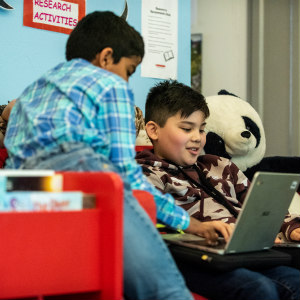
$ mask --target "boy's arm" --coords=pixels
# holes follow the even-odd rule
[[[190,223],[189,227],[184,231],[190,233],[191,233],[202,236],[202,237],[206,238],[207,242],[213,244],[218,239],[219,235],[218,233],[221,233],[227,243],[228,240],[233,231],[233,227],[230,225],[221,221],[213,221],[201,222],[198,220],[192,217],[190,217]]]
[[[292,241],[290,240],[296,241],[300,241],[300,216],[298,215],[293,214],[293,215],[288,214],[285,218],[283,223],[281,227],[281,231],[284,235],[287,240]]]
[[[106,134],[110,141],[111,148],[110,153],[110,159],[117,168],[124,181],[126,180],[131,186],[132,189],[144,190],[153,194],[157,208],[157,219],[169,226],[178,229],[185,229],[189,226],[190,218],[187,212],[180,207],[176,206],[173,198],[170,194],[164,195],[161,193],[151,184],[147,180],[144,176],[141,167],[135,162],[135,145],[136,133],[134,121],[135,117],[133,95],[125,82],[119,82],[119,84],[106,92],[105,101],[100,104],[103,111],[104,124],[106,124]]]
[[[214,243],[218,237],[218,233],[221,233],[225,240],[228,241],[230,235],[231,235],[233,228],[229,225],[221,221],[216,221],[202,222],[190,216],[190,221],[188,227],[184,231],[188,233],[199,235],[206,238],[208,243]],[[158,175],[147,168],[147,166],[143,166],[143,171],[146,177],[151,184],[157,189],[162,192],[164,192],[165,188],[164,184],[161,179]],[[172,205],[175,205],[176,208],[180,208],[175,203],[172,199]],[[165,194],[166,196],[170,194]]]
[[[290,235],[290,239],[293,241],[295,241],[299,242],[300,240],[300,227],[298,227],[292,231]]]

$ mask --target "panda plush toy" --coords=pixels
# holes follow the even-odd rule
[[[265,157],[266,145],[266,140],[264,128],[260,117],[254,108],[248,103],[235,95],[230,93],[225,90],[221,90],[218,95],[205,97],[210,111],[210,115],[206,122],[207,139],[204,149],[205,153],[221,156],[230,159],[244,172],[247,177],[251,180],[256,171],[284,172],[289,173],[300,173],[300,157],[287,157],[281,156]]]

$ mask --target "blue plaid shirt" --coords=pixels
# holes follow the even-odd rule
[[[190,219],[187,212],[176,205],[172,196],[167,194],[163,195],[153,186],[147,180],[143,174],[141,168],[135,161],[135,144],[136,132],[134,122],[135,118],[133,94],[126,81],[117,75],[97,67],[82,59],[75,59],[58,65],[28,87],[16,102],[10,115],[8,127],[6,132],[5,145],[9,153],[7,168],[18,168],[26,158],[33,156],[41,149],[49,152],[61,144],[67,142],[83,142],[90,146],[97,152],[108,158],[117,168],[122,177],[127,177],[133,189],[145,190],[154,195],[157,207],[157,219],[174,228],[184,229],[188,227]]]

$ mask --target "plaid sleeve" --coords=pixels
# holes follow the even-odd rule
[[[104,103],[106,106],[104,115],[108,135],[110,138],[111,146],[110,159],[118,169],[123,178],[127,178],[132,188],[133,189],[144,190],[149,192],[154,195],[157,208],[157,219],[167,225],[177,229],[186,229],[189,224],[190,218],[187,212],[180,207],[176,206],[173,197],[168,194],[164,195],[160,192],[151,184],[148,181],[142,172],[141,167],[135,162],[135,147],[136,131],[134,122],[135,118],[134,109],[134,101],[132,92],[125,82],[114,86],[108,93]]]

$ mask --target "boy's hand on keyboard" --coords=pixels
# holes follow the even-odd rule
[[[221,221],[215,221],[201,222],[196,219],[192,217],[190,219],[190,223],[189,227],[184,231],[186,232],[196,234],[200,236],[205,238],[208,244],[216,244],[217,240],[219,236],[219,233],[223,236],[226,242],[227,242],[229,238],[233,231],[233,227]]]
[[[297,228],[293,230],[290,234],[290,240],[295,241],[300,241],[300,228]]]

